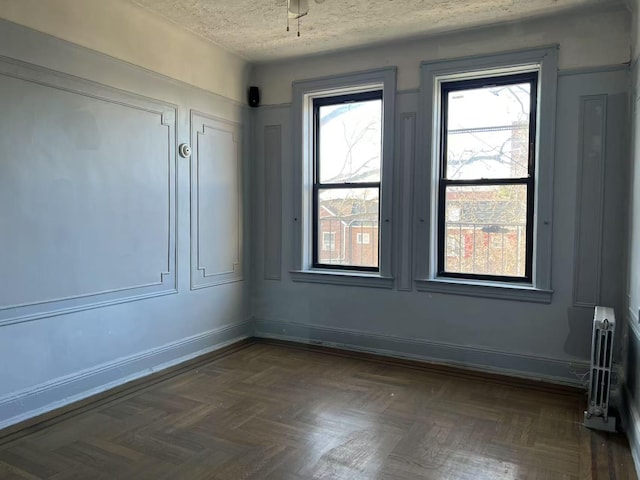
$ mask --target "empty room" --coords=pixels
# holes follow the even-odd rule
[[[0,0],[0,479],[427,480],[540,480],[637,479],[640,471],[640,108],[640,1],[631,0]]]

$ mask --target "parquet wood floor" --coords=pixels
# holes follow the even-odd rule
[[[419,368],[329,351],[257,341],[225,356],[197,366],[148,387],[94,407],[0,446],[0,479],[201,479],[240,480],[363,479],[503,480],[524,479],[539,480],[636,479],[628,446],[623,436],[593,433],[580,425],[585,396],[572,390],[539,388],[455,370]]]

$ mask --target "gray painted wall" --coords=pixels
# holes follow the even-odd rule
[[[413,173],[415,164],[418,92],[398,92],[394,200],[394,290],[292,282],[289,273],[293,236],[292,199],[291,112],[288,104],[259,108],[251,114],[240,103],[5,21],[0,24],[0,102],[10,114],[0,119],[0,238],[4,247],[0,256],[0,427],[186,359],[252,333],[251,314],[259,335],[333,344],[572,383],[588,359],[592,309],[575,305],[575,271],[585,271],[573,258],[580,247],[601,255],[599,283],[582,285],[588,299],[623,309],[624,246],[627,190],[622,187],[628,157],[619,148],[625,141],[628,71],[624,68],[566,71],[559,78],[556,144],[552,301],[549,305],[418,292],[413,288]],[[606,98],[606,148],[598,158],[605,163],[585,166],[581,153],[586,143],[581,127],[586,97]],[[599,185],[602,197],[578,203],[579,186],[599,179],[592,172],[602,166],[606,174]],[[181,142],[194,143],[194,157],[189,161],[175,156]],[[600,233],[599,219],[606,223],[605,233],[596,244],[578,241]],[[579,214],[602,201],[602,218]]]
[[[633,33],[632,44],[634,48],[633,61],[631,67],[631,93],[630,97],[631,121],[631,172],[628,183],[630,187],[628,243],[629,248],[628,263],[624,271],[627,280],[625,309],[621,318],[626,351],[624,365],[622,396],[624,400],[623,414],[626,425],[626,429],[637,470],[640,471],[640,285],[640,110],[640,74],[638,68],[638,58],[640,39],[638,28],[640,13],[638,2],[634,0],[632,4],[633,20]]]
[[[293,282],[288,272],[292,263],[293,239],[293,169],[290,104],[258,108],[253,120],[254,146],[253,189],[255,193],[253,215],[254,282],[253,311],[257,335],[336,345],[396,355],[422,358],[573,384],[579,383],[576,373],[583,373],[589,357],[593,309],[584,303],[574,306],[574,272],[579,266],[574,259],[578,245],[575,231],[586,238],[600,235],[601,229],[596,215],[577,215],[583,209],[591,209],[594,202],[589,195],[583,195],[579,206],[577,191],[580,170],[602,184],[595,202],[602,204],[606,227],[600,241],[590,247],[602,257],[599,283],[594,287],[590,276],[577,275],[579,282],[586,282],[594,304],[603,303],[622,310],[624,256],[627,191],[624,187],[628,163],[625,146],[627,141],[628,70],[624,67],[559,72],[555,166],[552,276],[553,300],[549,305],[431,293],[416,292],[412,284],[415,261],[411,256],[411,235],[415,219],[411,213],[413,195],[412,172],[417,162],[426,161],[414,155],[416,138],[420,133],[413,121],[419,101],[416,91],[399,92],[397,96],[394,203],[395,219],[393,247],[395,286],[390,290]],[[605,118],[607,137],[602,156],[591,155],[596,164],[588,163],[581,155],[584,140],[581,127],[585,97],[602,95],[608,105]],[[283,173],[280,182],[274,181],[268,171],[272,168]],[[276,273],[269,258],[281,258],[280,270]],[[274,247],[280,223],[282,227],[281,245]],[[604,179],[592,173],[599,168],[607,170]],[[281,210],[266,209],[267,205],[278,205],[282,195]],[[272,145],[282,145],[281,152]],[[593,114],[587,107],[586,115]]]
[[[248,185],[249,127],[247,107],[229,99],[11,23],[0,20],[0,216],[0,428],[33,415],[203,353],[251,334],[249,274],[249,190]],[[177,145],[194,141],[194,156],[189,160],[177,156]],[[44,57],[52,70],[25,63]]]

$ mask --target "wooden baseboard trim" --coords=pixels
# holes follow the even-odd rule
[[[55,424],[61,421],[80,414],[90,409],[98,407],[106,403],[123,400],[156,384],[181,374],[189,370],[223,357],[230,355],[255,343],[254,339],[247,338],[221,348],[165,369],[128,382],[113,388],[20,422],[0,430],[0,445],[6,444]]]
[[[394,357],[319,345],[312,345],[292,341],[254,337],[241,340],[218,350],[208,353],[158,372],[136,379],[119,386],[12,425],[0,431],[0,445],[6,444],[94,408],[109,403],[123,400],[139,392],[194,368],[224,357],[256,344],[265,344],[281,346],[287,348],[338,356],[372,362],[390,366],[415,369],[451,377],[481,379],[491,383],[538,390],[556,394],[577,396],[584,395],[584,391],[579,388],[499,374],[417,360]]]
[[[253,342],[282,346],[301,350],[321,353],[369,361],[386,365],[422,370],[432,373],[463,378],[481,379],[492,383],[531,389],[557,394],[576,396],[581,396],[585,394],[584,390],[578,387],[557,384],[544,381],[511,376],[504,374],[488,372],[473,369],[434,363],[426,361],[395,357],[372,353],[356,351],[320,345],[315,345],[287,340],[264,338],[253,338]]]

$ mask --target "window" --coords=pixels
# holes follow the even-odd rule
[[[493,234],[491,237],[491,244],[493,249],[502,249],[504,246],[504,234],[502,233],[500,234]]]
[[[422,186],[416,208],[419,221],[415,230],[416,258],[414,267],[416,289],[426,291],[547,303],[551,302],[551,264],[555,114],[557,82],[557,46],[469,58],[424,62],[421,67],[420,157],[415,166],[416,185]]]
[[[461,206],[450,203],[446,211],[447,214],[447,218],[449,221],[458,222],[460,219],[462,211],[461,210]]]
[[[379,231],[379,209],[381,178],[382,130],[382,89],[374,91],[313,99],[313,113],[314,179],[313,192],[314,232],[314,267],[333,268],[368,271],[378,271],[378,250],[373,248],[364,249],[356,246],[363,243],[361,229],[366,229],[377,235]],[[340,255],[327,258],[318,251],[319,240],[317,233],[327,228],[337,228],[344,232],[344,242]],[[322,243],[324,249],[325,242],[323,237]]]
[[[457,235],[453,234],[449,234],[447,241],[447,257],[451,257],[454,260],[460,262],[460,239]]]
[[[440,86],[440,175],[438,189],[438,275],[444,277],[531,282],[532,278],[536,122],[538,71],[524,73],[442,82]],[[448,245],[454,240],[458,245],[463,237],[471,237],[470,252],[463,260],[446,254],[455,248]]]
[[[323,232],[323,245],[322,250],[325,251],[331,251],[335,250],[335,232]]]
[[[357,233],[357,244],[369,244],[370,242],[370,237],[368,233]]]
[[[298,226],[294,231],[292,280],[325,283],[392,288],[392,214],[391,193],[393,175],[396,67],[324,78],[298,81],[293,84],[293,114],[292,131],[294,146],[294,220]]]

